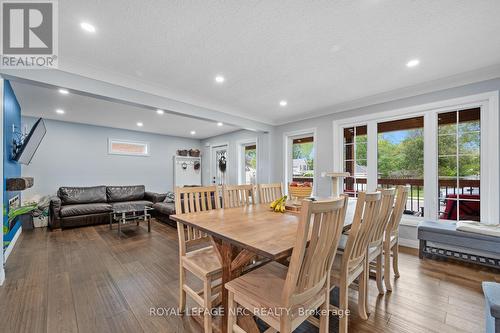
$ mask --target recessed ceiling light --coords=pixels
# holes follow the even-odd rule
[[[82,22],[80,25],[81,28],[86,31],[91,33],[95,33],[96,31],[96,27],[91,24],[87,22]]]
[[[69,94],[69,91],[66,89],[60,88],[59,91],[61,94],[65,95]]]
[[[281,100],[279,103],[279,105],[283,107],[287,106],[287,101],[285,100]]]
[[[164,111],[160,109],[158,109],[156,110],[157,114],[162,115],[164,114]]]
[[[61,115],[66,113],[65,112],[63,109],[62,109],[56,109],[56,113]]]
[[[224,76],[220,75],[218,75],[215,77],[215,81],[218,83],[223,83],[225,80]]]
[[[220,127],[224,125],[223,124],[222,122],[218,122],[217,125],[218,126]]]
[[[141,122],[137,122],[136,126],[137,125],[139,127],[143,127],[143,123]]]
[[[195,135],[196,133],[197,132],[193,130],[191,131],[190,132],[191,135]]]
[[[418,66],[420,64],[420,60],[418,59],[413,59],[409,61],[408,61],[406,65],[406,66],[410,68]]]

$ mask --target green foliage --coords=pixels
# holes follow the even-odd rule
[[[313,170],[314,168],[314,145],[311,141],[306,143],[298,143],[292,145],[292,159],[305,159],[309,170]]]
[[[406,137],[401,142],[397,143],[392,142],[384,137],[384,134],[379,134],[378,141],[378,172],[381,178],[423,178],[424,153],[423,144],[423,129],[408,130]]]
[[[246,166],[252,169],[256,169],[257,158],[256,155],[256,149],[246,149],[245,152],[245,158]]]

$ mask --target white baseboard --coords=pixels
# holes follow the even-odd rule
[[[3,267],[3,264],[1,268],[0,266],[0,286],[2,286],[5,280],[5,271]]]
[[[9,244],[4,253],[4,262],[6,262],[16,243],[22,231],[22,227],[19,227],[18,231],[17,231],[12,240]]]
[[[419,245],[419,241],[417,240],[411,239],[399,238],[399,244],[402,246],[418,249]]]

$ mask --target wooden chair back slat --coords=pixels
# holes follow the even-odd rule
[[[262,203],[270,203],[277,199],[282,197],[283,195],[283,187],[281,183],[273,183],[269,184],[259,184],[258,186],[259,198],[259,202]]]
[[[311,298],[328,286],[330,271],[335,257],[343,226],[347,207],[348,196],[344,196],[332,200],[315,202],[308,200],[303,201],[297,235],[297,239],[293,250],[282,296],[285,306],[291,306],[299,304]]]
[[[224,185],[223,188],[224,208],[231,208],[240,207],[248,205],[255,204],[255,193],[254,185]]]
[[[175,190],[175,204],[176,214],[183,214],[194,213],[202,211],[221,208],[217,186],[211,186],[209,187],[177,187]],[[192,244],[198,243],[208,236],[205,233],[198,229],[178,222],[177,225],[179,240],[179,250],[181,255],[185,255],[188,247]]]
[[[386,230],[387,235],[397,235],[398,233],[399,225],[402,218],[410,190],[410,186],[406,185],[397,186],[396,193],[396,198],[394,208],[389,222],[387,226]]]
[[[380,246],[383,242],[384,238],[384,233],[390,220],[391,214],[393,210],[395,194],[395,187],[390,189],[385,189],[381,190],[381,197],[380,210],[374,226],[373,228],[373,232],[368,245],[370,247]]]
[[[367,246],[373,231],[373,227],[378,216],[380,206],[381,192],[376,192],[370,193],[360,192],[358,196],[355,213],[344,251],[342,269],[346,269],[347,273],[350,269],[355,267],[365,258]]]

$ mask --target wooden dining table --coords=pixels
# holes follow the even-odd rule
[[[172,215],[170,218],[185,225],[197,228],[209,235],[212,243],[218,254],[222,267],[222,311],[220,332],[227,332],[227,319],[228,293],[224,286],[228,282],[241,275],[243,269],[257,256],[277,261],[289,257],[295,244],[300,213],[279,213],[271,211],[268,204],[257,204],[242,207],[212,210],[186,214]],[[259,332],[256,324],[252,317],[239,317],[238,321],[247,332]],[[345,226],[350,225],[354,214],[355,201],[350,199],[346,213]]]

